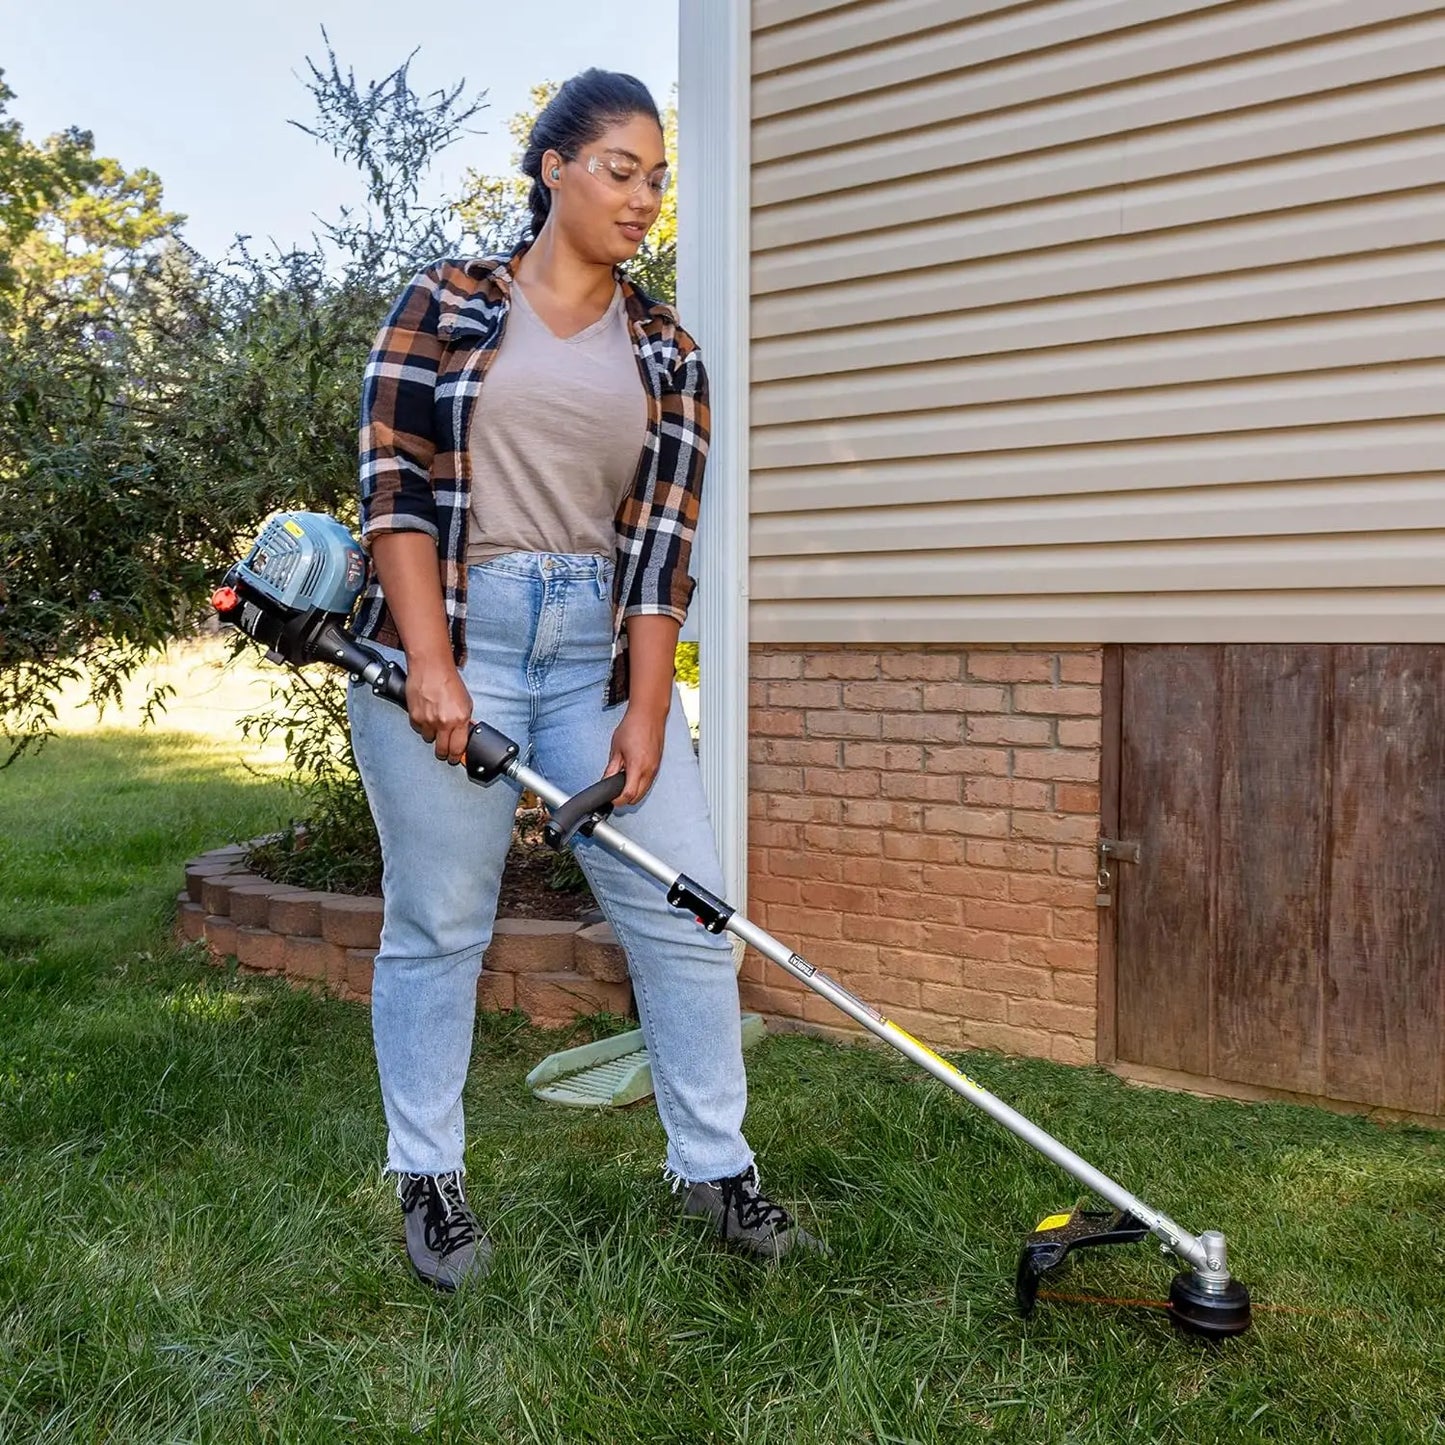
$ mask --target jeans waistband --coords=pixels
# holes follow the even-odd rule
[[[488,559],[474,565],[482,570],[526,578],[575,579],[595,579],[610,581],[614,568],[613,559],[595,554],[558,554],[534,552],[515,552]]]

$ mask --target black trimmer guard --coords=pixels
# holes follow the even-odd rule
[[[1145,1239],[1150,1231],[1145,1225],[1126,1212],[1117,1210],[1075,1210],[1049,1216],[1025,1239],[1016,1271],[1016,1296],[1020,1313],[1026,1317],[1032,1314],[1041,1277],[1062,1265],[1073,1250],[1092,1246],[1134,1243]]]

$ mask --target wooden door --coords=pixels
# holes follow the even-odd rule
[[[1118,865],[1115,976],[1115,1047],[1118,1060],[1189,1074],[1431,1114],[1445,1114],[1445,647],[1393,645],[1194,645],[1123,647],[1117,659],[1117,813],[1106,817],[1120,838],[1141,843],[1141,863]]]

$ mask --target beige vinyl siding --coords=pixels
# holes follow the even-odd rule
[[[750,625],[754,641],[1445,640],[1445,9],[1410,0],[1047,0],[1031,4],[954,0],[753,0]]]

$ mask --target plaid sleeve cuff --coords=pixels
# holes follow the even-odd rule
[[[696,585],[694,579],[685,571],[679,569],[673,576],[667,596],[648,597],[625,606],[623,613],[624,619],[636,616],[657,615],[670,617],[681,625],[685,622]]]
[[[379,535],[402,532],[420,532],[426,534],[435,542],[440,542],[439,528],[426,517],[405,513],[393,513],[368,518],[360,536],[361,546],[369,553],[373,540]]]

